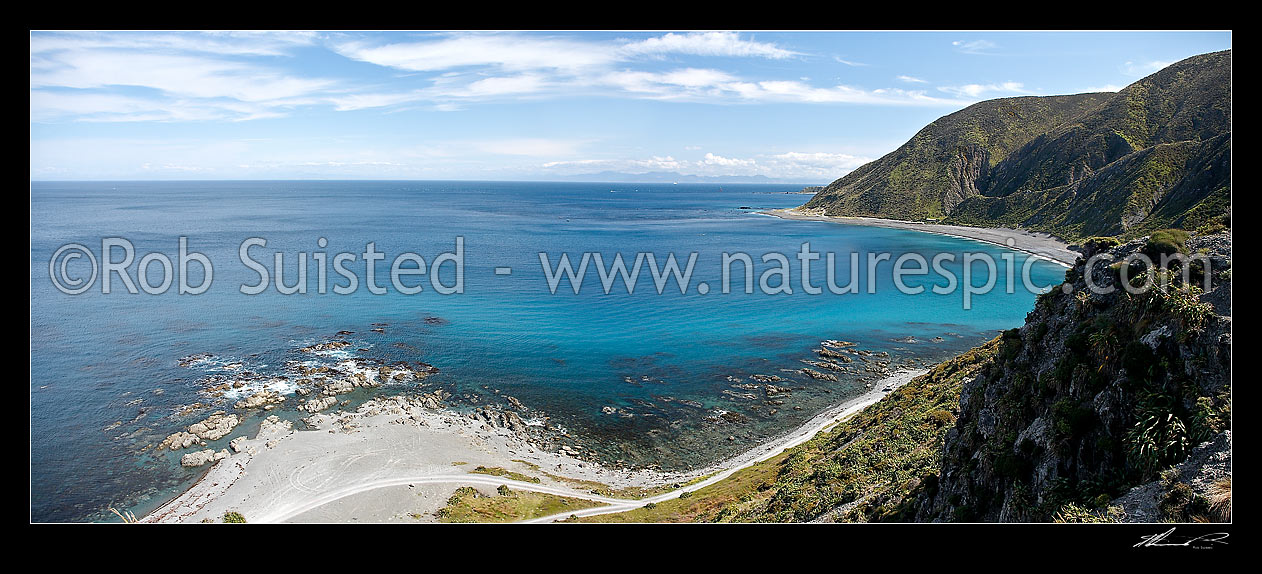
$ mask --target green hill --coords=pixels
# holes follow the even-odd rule
[[[803,207],[830,215],[867,216],[906,219],[942,218],[948,223],[979,226],[1006,225],[1050,232],[1071,240],[1097,235],[1138,236],[1153,230],[1171,227],[1193,230],[1205,226],[1229,225],[1230,171],[1231,52],[1225,51],[1187,58],[1112,94],[1008,98],[981,102],[931,123],[900,148],[830,184]]]

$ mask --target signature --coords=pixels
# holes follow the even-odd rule
[[[1226,539],[1229,535],[1226,531],[1206,534],[1181,540],[1176,537],[1170,537],[1177,529],[1173,527],[1165,532],[1141,537],[1141,541],[1133,547],[1182,547],[1207,548],[1214,544],[1227,544]]]

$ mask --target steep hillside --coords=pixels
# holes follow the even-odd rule
[[[1130,153],[1103,167],[1082,181],[1045,190],[1017,191],[1003,197],[976,197],[959,205],[946,222],[960,225],[1026,227],[1049,232],[1068,239],[1096,236],[1138,236],[1165,228],[1212,231],[1229,225],[1231,149],[1229,132],[1207,140],[1191,140],[1158,145]]]
[[[1228,199],[1230,194],[1231,51],[1188,57],[1115,93],[1039,98],[1009,98],[979,103],[933,122],[902,147],[829,185],[802,208],[831,215],[870,216],[904,219],[943,218],[951,224],[1016,226],[1054,233],[1072,241],[1099,234],[1133,237],[1170,226],[1190,230],[1229,225]]]
[[[1210,139],[1230,131],[1231,73],[1231,53],[1226,51],[1192,57],[1171,65],[1126,87],[1109,98],[1098,108],[1027,142],[1006,161],[996,165],[986,195],[1000,197],[1022,190],[1047,189],[1084,180],[1103,167],[1134,152],[1160,144]]]
[[[1117,499],[1135,486],[1162,478],[1162,471],[1187,458],[1197,446],[1229,430],[1231,370],[1230,237],[1225,234],[1193,238],[1181,246],[1178,234],[1161,234],[1119,246],[1111,252],[1118,258],[1140,251],[1156,254],[1179,246],[1187,253],[1209,256],[1210,291],[1173,289],[1132,295],[1119,288],[1122,265],[1098,265],[1091,275],[1096,285],[1116,287],[1112,294],[1089,292],[1082,264],[1069,272],[1073,293],[1056,290],[1041,297],[1023,327],[1004,333],[994,363],[961,388],[957,424],[945,437],[939,479],[919,492],[915,515],[919,521],[1048,521],[1085,510],[1106,518]],[[1200,285],[1208,266],[1196,261],[1189,266],[1192,283]],[[1088,256],[1101,245],[1088,242]],[[1132,263],[1129,274],[1143,277]],[[1176,272],[1173,284],[1180,286],[1182,279]],[[1120,517],[1126,509],[1112,509]]]
[[[826,187],[805,205],[810,209],[824,208],[828,214],[888,217],[902,219],[940,218],[951,212],[955,206],[985,187],[992,166],[1033,138],[1103,103],[1111,94],[1100,93],[1064,96],[1007,98],[981,102],[939,119],[924,128],[897,150],[861,167]]]

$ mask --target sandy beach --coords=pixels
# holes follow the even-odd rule
[[[788,219],[881,227],[933,233],[974,240],[1010,248],[1068,267],[1073,266],[1079,254],[1069,248],[1069,244],[1051,234],[1010,228],[986,228],[939,224],[866,217],[829,216],[796,208],[761,211],[758,213]]]
[[[435,521],[435,513],[457,487],[471,486],[491,494],[499,486],[597,501],[606,506],[535,520],[545,522],[573,514],[583,516],[621,511],[702,488],[806,440],[844,418],[854,414],[925,371],[900,371],[874,384],[871,390],[828,409],[793,431],[722,462],[686,473],[612,469],[559,452],[550,452],[534,447],[525,435],[448,411],[421,408],[408,397],[375,398],[354,411],[314,415],[307,420],[315,430],[296,431],[285,422],[268,418],[254,438],[237,442],[238,452],[216,463],[203,477],[182,494],[143,518],[143,522],[177,523],[219,521],[225,512],[239,512],[251,523],[292,522],[404,522]],[[598,482],[615,488],[635,486],[648,487],[686,483],[704,476],[705,480],[647,498],[629,499],[601,496],[564,478]],[[479,466],[504,469],[540,479],[538,483],[469,472]]]

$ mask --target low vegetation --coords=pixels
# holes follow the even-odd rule
[[[505,469],[501,467],[487,467],[479,465],[469,472],[472,473],[503,477],[523,482],[538,483],[542,482],[540,478]]]
[[[437,512],[437,516],[442,523],[498,523],[513,522],[600,506],[601,503],[581,499],[527,491],[510,490],[506,485],[500,485],[495,496],[487,496],[472,487],[460,487],[448,500],[446,506]]]

